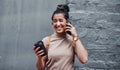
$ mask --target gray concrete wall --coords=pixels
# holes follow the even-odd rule
[[[53,31],[51,24],[51,15],[55,9],[57,4],[65,3],[67,2],[70,8],[70,14],[72,23],[76,28],[78,32],[78,33],[81,37],[81,40],[85,46],[89,53],[89,59],[88,63],[84,64],[80,63],[76,57],[75,66],[75,70],[119,70],[120,68],[120,17],[120,0],[0,0],[0,70],[34,70],[37,68],[35,67],[36,57],[32,49],[32,45],[38,40],[52,33]]]
[[[81,39],[87,49],[89,53],[89,59],[88,63],[83,65],[78,62],[78,60],[76,60],[76,65],[75,63],[76,70],[120,70],[120,0],[67,0],[68,3],[70,7],[71,11],[70,13],[72,21],[73,21],[73,25],[76,27],[78,32],[81,37]]]

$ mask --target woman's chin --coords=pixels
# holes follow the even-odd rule
[[[61,30],[62,31],[56,31],[56,33],[61,34],[63,34],[65,32]]]

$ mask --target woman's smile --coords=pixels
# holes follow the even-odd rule
[[[58,26],[57,28],[56,26],[56,31],[59,33],[63,32],[64,30],[63,26]]]

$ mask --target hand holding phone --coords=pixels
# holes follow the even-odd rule
[[[66,32],[71,35],[73,36],[73,37],[78,35],[75,28],[72,24],[68,22],[66,25]]]
[[[35,50],[38,46],[39,47],[41,48],[37,51],[43,50],[44,52],[44,54],[40,56],[46,56],[47,54],[46,48],[45,47],[43,41],[39,41],[34,44],[35,48],[34,48]]]
[[[66,33],[69,33],[67,34],[72,35],[70,30],[71,28],[72,27],[68,24],[72,24],[69,22],[67,22],[66,27]]]

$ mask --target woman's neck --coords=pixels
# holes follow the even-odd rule
[[[59,37],[65,37],[66,35],[66,33],[57,33],[55,34]]]

